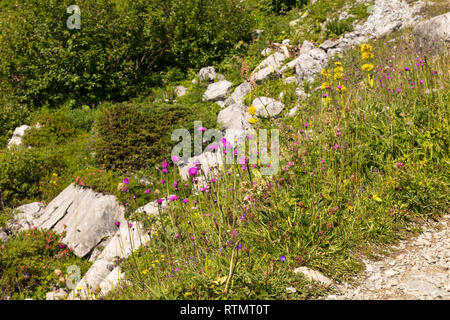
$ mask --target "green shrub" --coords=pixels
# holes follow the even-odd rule
[[[171,136],[172,130],[182,128],[193,129],[194,121],[202,121],[205,127],[215,127],[216,113],[211,104],[206,104],[203,111],[201,105],[181,104],[154,104],[150,106],[144,105],[119,104],[105,110],[101,116],[96,126],[97,138],[94,148],[98,165],[104,165],[104,168],[137,170],[143,168],[148,168],[164,159],[169,159],[172,147],[178,142],[171,142]]]
[[[20,200],[27,198],[31,199],[38,196],[39,192],[38,183],[43,173],[42,170],[38,155],[34,150],[26,149],[17,149],[4,154],[0,154],[0,188],[3,192],[4,201],[6,206],[13,206]]]
[[[72,136],[75,134],[75,130],[69,121],[66,117],[62,112],[58,112],[52,115],[48,115],[47,113],[43,113],[38,121],[42,127],[38,128],[34,127],[27,131],[23,139],[23,143],[30,146],[37,147],[47,145],[53,143],[57,144],[63,142],[67,138]]]
[[[85,260],[76,257],[71,250],[61,243],[61,236],[49,231],[30,230],[22,232],[17,235],[10,238],[0,247],[0,299],[23,299],[27,298],[40,299],[45,299],[45,294],[53,290],[66,286],[66,271],[69,266],[74,265],[79,267],[81,274],[85,274],[90,264]],[[57,275],[58,271],[62,271],[60,275]]]
[[[327,35],[331,37],[337,37],[343,34],[352,30],[353,29],[351,23],[348,22],[350,21],[344,20],[339,20],[337,17],[333,19],[326,23],[326,27]]]
[[[65,24],[70,15],[65,12],[72,2],[55,0],[42,2],[29,0],[13,1],[9,0],[3,3],[0,15],[0,91],[8,90],[12,96],[33,104],[55,106],[66,101],[77,104],[90,104],[108,100],[124,100],[146,89],[161,78],[160,72],[169,67],[177,67],[181,70],[203,66],[219,60],[241,39],[249,38],[251,20],[244,4],[237,0],[157,0],[149,1],[113,0],[81,0],[77,2],[81,12],[81,29],[69,30]]]

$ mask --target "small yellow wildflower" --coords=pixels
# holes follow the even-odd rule
[[[330,87],[330,84],[327,82],[323,82],[321,85],[321,89],[324,90]]]
[[[330,74],[328,70],[326,69],[322,69],[321,74],[324,78],[328,79],[330,76]]]
[[[252,117],[249,121],[250,124],[256,124],[258,121],[258,119]]]
[[[248,108],[248,112],[252,115],[255,115],[256,113],[256,109],[253,105]]]
[[[362,55],[362,59],[365,60],[374,58],[374,54],[370,52],[363,52]]]
[[[343,77],[343,73],[339,72],[340,73],[335,73],[334,75],[334,79],[337,80],[344,78]]]
[[[336,66],[338,67],[334,68],[334,72],[337,73],[342,73],[344,69],[343,68],[342,66]]]
[[[361,52],[371,52],[372,50],[372,46],[368,44],[362,44],[361,47]]]
[[[362,66],[362,70],[367,72],[371,72],[369,71],[373,70],[374,66],[371,64],[365,64]]]
[[[342,63],[340,62],[334,62],[334,65],[337,66],[342,66]]]
[[[146,274],[150,271],[148,269],[144,269],[144,271],[143,269],[141,273],[145,275]]]

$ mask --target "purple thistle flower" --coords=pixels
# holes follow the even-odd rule
[[[176,163],[181,159],[177,156],[175,155],[171,157],[171,160],[175,163]]]
[[[163,185],[166,183],[164,179],[161,179],[160,183]]]
[[[188,174],[193,177],[195,177],[196,176],[198,172],[198,168],[197,167],[193,167],[188,170]]]
[[[172,195],[169,197],[170,201],[175,201],[179,199],[179,197],[175,195]]]
[[[167,169],[169,165],[170,164],[166,161],[163,161],[162,164],[162,168]]]
[[[115,221],[115,223],[114,223],[116,227],[119,227],[120,226],[120,222],[119,221]]]
[[[147,194],[151,193],[150,192],[150,189],[146,189],[145,192]]]
[[[122,181],[122,183],[126,185],[130,183],[128,182],[130,182],[128,178],[124,178]]]

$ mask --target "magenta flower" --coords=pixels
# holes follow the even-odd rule
[[[404,163],[400,162],[397,163],[397,168],[400,169],[402,169],[404,167]]]
[[[188,174],[193,177],[195,177],[196,176],[198,172],[198,168],[197,167],[193,167],[188,170]]]
[[[189,202],[189,199],[183,199],[182,202],[186,204],[187,203]]]
[[[163,186],[165,184],[165,180],[164,179],[160,179],[162,180],[160,181]]]
[[[148,190],[147,188],[145,191],[146,194],[149,194],[150,192],[149,188]]]
[[[126,185],[130,183],[128,182],[130,182],[128,178],[124,178],[122,182],[122,183]]]
[[[215,151],[219,149],[219,145],[215,143],[211,144],[208,146],[208,149],[210,149],[214,151]]]
[[[171,157],[171,160],[175,163],[176,163],[181,159],[177,156],[175,155]]]
[[[133,226],[133,224],[131,223],[129,223],[129,228],[132,228]]]
[[[166,161],[163,161],[162,164],[162,168],[163,168],[167,169],[169,165],[170,164]]]
[[[113,224],[115,224],[115,226],[119,227],[120,226],[120,222],[118,221],[117,221]]]
[[[169,171],[165,168],[163,168],[162,171],[163,173],[167,173]]]
[[[196,130],[203,132],[205,132],[207,129],[204,127],[200,127]]]
[[[305,126],[303,127],[308,128],[308,124],[305,120],[304,125]]]
[[[337,144],[335,144],[333,147],[334,150],[336,151],[341,147]]]
[[[160,206],[163,202],[163,199],[159,198],[158,200],[157,198],[157,202]]]
[[[169,199],[171,200],[169,201],[175,201],[179,199],[179,197],[175,195],[171,195]]]

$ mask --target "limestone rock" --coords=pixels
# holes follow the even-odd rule
[[[22,126],[15,128],[12,138],[9,140],[8,145],[8,149],[14,146],[18,146],[22,144],[22,139],[26,132],[26,131],[30,129],[31,127],[27,125],[22,125]]]
[[[84,257],[88,254],[106,237],[111,236],[118,231],[115,223],[124,215],[124,208],[120,206],[115,197],[111,195],[104,195],[87,188],[82,188],[71,184],[49,204],[43,213],[36,221],[38,227],[44,229],[51,229],[59,233],[66,232],[66,235],[62,241],[69,246],[73,248],[74,254],[80,257]]]
[[[203,100],[206,101],[213,101],[222,100],[226,98],[227,97],[232,86],[232,82],[225,80],[223,80],[210,84],[207,89],[203,96]]]
[[[175,94],[178,98],[179,97],[186,95],[186,94],[188,90],[189,89],[183,86],[176,86],[174,89]]]
[[[249,121],[251,117],[247,110],[246,106],[241,103],[236,103],[220,111],[217,120],[218,124],[222,126],[222,128],[226,130],[229,129],[245,131],[250,128],[248,120]]]
[[[207,81],[212,82],[215,80],[216,76],[215,68],[211,66],[201,68],[198,74],[198,76],[200,80],[200,82],[205,82]]]
[[[423,48],[433,47],[437,47],[441,45],[450,45],[450,11],[448,13],[434,17],[428,20],[422,22],[416,25],[413,32],[415,38],[415,42],[416,46]]]
[[[262,81],[266,80],[279,74],[280,73],[279,69],[280,69],[282,64],[287,57],[285,53],[277,51],[268,57],[259,64],[255,69],[252,74],[252,78],[258,83]]]
[[[310,281],[314,281],[319,283],[328,287],[329,286],[333,283],[333,281],[323,275],[319,272],[306,267],[299,267],[294,270],[294,273],[301,273]]]
[[[51,292],[47,293],[46,296],[46,300],[61,300],[66,299],[66,298],[68,295],[66,291],[62,288],[61,288]]]
[[[256,114],[261,117],[267,118],[270,117],[274,117],[281,113],[281,111],[285,108],[284,104],[272,98],[266,97],[259,97],[255,99],[254,99],[252,103],[253,107],[257,108],[256,109]]]
[[[23,231],[28,230],[33,227],[37,225],[37,218],[44,212],[44,208],[43,204],[39,202],[27,204],[16,208],[17,213],[6,223],[5,229],[10,233]]]
[[[225,102],[224,106],[226,107],[230,106],[234,104],[242,104],[247,94],[248,95],[251,91],[251,86],[249,81],[245,81],[239,85],[233,92],[229,98],[225,100]]]

